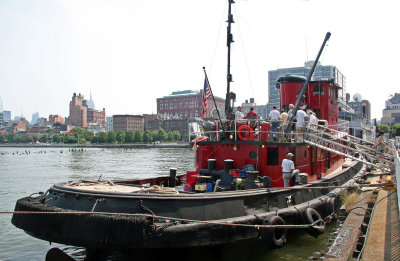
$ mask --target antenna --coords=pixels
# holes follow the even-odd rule
[[[308,45],[307,36],[305,37],[306,49],[306,62],[309,61],[308,58]]]

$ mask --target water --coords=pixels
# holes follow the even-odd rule
[[[193,160],[193,150],[186,148],[116,149],[107,149],[87,148],[82,151],[71,151],[65,148],[0,148],[0,175],[1,179],[0,194],[0,211],[14,210],[15,203],[18,199],[40,191],[45,191],[55,183],[77,179],[98,179],[101,174],[103,179],[114,179],[168,176],[170,168],[177,168],[178,175],[194,169]],[[284,248],[271,251],[257,241],[229,245],[213,248],[203,248],[192,250],[168,250],[162,253],[163,258],[168,257],[183,260],[305,260],[315,253],[321,250],[327,251],[328,247],[327,243],[332,231],[336,229],[337,224],[329,226],[329,231],[316,239],[301,231],[290,234],[288,241]],[[11,214],[0,214],[0,260],[44,260],[48,250],[54,247],[58,247],[78,260],[84,260],[86,256],[85,249],[57,244],[50,244],[45,241],[33,238],[11,224]],[[109,253],[107,260],[139,260],[145,260],[160,259],[159,254],[155,255],[147,252],[133,253]]]

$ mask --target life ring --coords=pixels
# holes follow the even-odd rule
[[[246,141],[253,140],[254,136],[254,132],[251,128],[250,126],[246,125],[241,125],[238,129],[238,131],[237,129],[239,139],[242,140]],[[249,137],[243,137],[242,132],[242,131],[246,131],[249,132]]]
[[[287,240],[287,229],[285,228],[268,228],[263,230],[262,230],[260,234],[260,238],[264,241],[267,242],[268,245],[272,247],[277,248],[283,247]],[[270,225],[285,225],[285,222],[282,217],[278,216],[271,216],[266,219],[268,220],[263,221],[263,224]]]
[[[316,238],[325,231],[325,223],[322,218],[321,216],[315,209],[311,208],[307,208],[302,214],[303,223],[306,224],[313,224],[317,222],[313,227],[310,227],[305,230],[312,236]]]
[[[205,140],[209,137],[202,136],[197,138],[191,141],[195,143],[197,142],[200,142]]]

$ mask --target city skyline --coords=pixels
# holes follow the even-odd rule
[[[226,1],[203,0],[200,4],[181,0],[167,2],[157,0],[146,2],[122,1],[8,1],[0,2],[0,31],[4,39],[0,44],[0,84],[3,109],[13,111],[13,116],[22,114],[28,119],[37,110],[41,115],[60,114],[64,117],[68,115],[68,103],[72,93],[79,92],[88,98],[91,93],[97,106],[107,108],[107,115],[156,113],[156,98],[165,96],[173,91],[202,89],[204,78],[202,67],[206,67],[214,94],[225,98],[226,84]],[[350,94],[361,93],[363,98],[371,101],[372,118],[380,118],[387,99],[396,87],[383,81],[383,77],[397,74],[396,63],[400,58],[400,53],[397,48],[400,44],[400,36],[395,33],[400,22],[400,4],[399,0],[377,1],[332,1],[297,0],[245,1],[238,0],[233,9],[235,23],[233,27],[232,72],[234,81],[230,89],[237,93],[237,104],[254,97],[258,104],[268,104],[268,71],[282,68],[302,66],[305,60],[313,60],[326,32],[330,31],[332,36],[321,58],[321,64],[337,66],[347,78],[347,90]]]

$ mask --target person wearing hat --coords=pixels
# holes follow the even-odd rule
[[[294,175],[295,177],[295,185],[299,185],[300,178],[299,174],[299,170],[294,168],[294,163],[292,159],[294,155],[291,153],[287,153],[286,157],[282,162],[282,166],[281,164],[282,170],[282,176],[284,183],[284,188],[287,188],[289,185],[290,177],[291,179]]]

